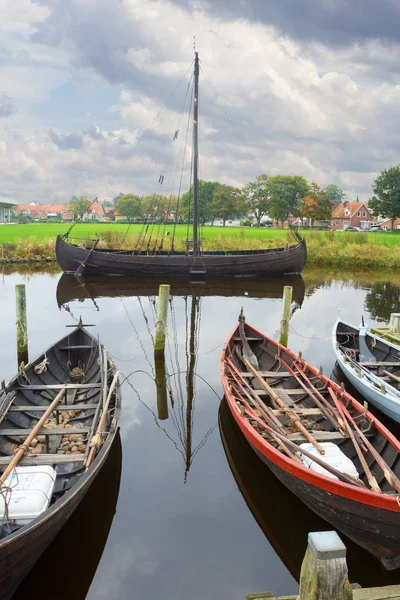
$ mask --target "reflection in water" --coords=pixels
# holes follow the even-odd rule
[[[226,456],[233,475],[248,507],[268,540],[294,578],[299,581],[301,565],[305,554],[309,532],[332,530],[332,526],[314,513],[284,486],[273,474],[250,447],[230,412],[228,405],[224,398],[219,409],[219,429]],[[378,560],[338,531],[347,549],[347,560],[350,581],[358,583],[364,587],[397,584],[400,579],[400,569],[393,571],[386,571]]]
[[[304,281],[301,275],[290,275],[286,276],[261,278],[223,278],[216,280],[212,279],[196,283],[186,278],[163,278],[162,283],[171,285],[171,294],[175,296],[190,295],[192,290],[195,289],[196,296],[247,296],[251,298],[282,298],[284,286],[289,285],[293,287],[293,300],[299,307],[303,303],[305,291]],[[87,276],[77,278],[73,275],[64,274],[60,277],[57,287],[57,302],[59,307],[74,300],[82,301],[89,298],[93,300],[103,297],[120,297],[158,295],[159,282],[151,278],[127,277],[103,277]]]
[[[109,453],[106,462],[85,496],[57,536],[42,555],[32,570],[20,585],[12,600],[55,598],[59,600],[85,600],[102,555],[116,510],[120,481],[122,461],[121,439],[118,432]]]
[[[390,319],[390,313],[400,312],[400,290],[398,286],[389,281],[387,282],[381,282],[372,284],[371,288],[367,292],[365,300],[365,309],[370,313],[372,318],[381,322],[383,321],[388,322]]]
[[[13,275],[1,282],[0,305],[2,312],[0,355],[3,378],[13,374],[15,358],[11,350],[15,347],[14,283],[27,282],[27,297],[34,310],[27,311],[32,355],[52,342],[55,330],[71,323],[71,315],[97,324],[97,330],[124,375],[136,372],[123,387],[123,414],[120,421],[125,460],[118,509],[102,560],[88,594],[90,598],[119,599],[157,597],[174,600],[188,596],[196,600],[217,596],[241,597],[251,589],[273,589],[277,595],[291,592],[295,584],[264,538],[234,485],[219,439],[215,436],[209,438],[217,419],[217,402],[211,387],[220,393],[219,356],[221,346],[236,320],[242,304],[254,323],[273,335],[281,318],[283,286],[293,285],[296,310],[291,324],[290,343],[293,350],[302,350],[310,362],[323,365],[325,373],[331,371],[335,358],[331,343],[331,329],[338,305],[342,307],[342,317],[351,322],[358,322],[364,306],[366,294],[373,289],[375,278],[342,277],[336,273],[305,271],[303,277],[207,282],[200,284],[179,280],[155,282],[134,278],[83,278],[81,283],[72,277],[39,274],[31,276]],[[300,569],[309,530],[332,529],[295,498],[274,478],[241,437],[237,452],[229,445],[239,476],[246,486],[248,503],[265,533],[268,529],[271,543],[294,574]],[[45,596],[44,586],[65,587],[71,598],[82,598],[89,585],[97,564],[91,567],[91,536],[80,521],[71,531],[69,539],[45,554],[39,563],[41,571],[33,571],[14,598]],[[171,283],[171,294],[165,364],[155,366],[152,334],[157,317],[156,302],[158,283]],[[397,583],[394,572],[384,572],[374,560],[346,540],[351,568],[351,579],[367,585]],[[91,522],[91,511],[99,508],[93,499],[84,518],[85,524]],[[165,389],[157,405],[157,383],[165,381]],[[237,547],[243,548],[239,570],[237,564]],[[57,309],[63,303],[70,303],[69,313]],[[187,485],[183,482],[190,467]],[[82,544],[86,555],[81,557]],[[96,525],[102,527],[98,516]]]

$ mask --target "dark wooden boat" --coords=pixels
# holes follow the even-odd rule
[[[341,369],[353,386],[368,400],[384,413],[400,424],[400,347],[390,342],[368,332],[366,327],[362,325],[358,327],[345,322],[338,318],[334,326],[332,337],[332,342],[337,359]]]
[[[72,243],[67,239],[73,225],[64,236],[58,236],[56,243],[56,257],[61,268],[65,273],[140,276],[150,276],[223,277],[250,277],[300,273],[304,267],[307,259],[306,241],[293,229],[294,243],[285,247],[256,250],[217,251],[202,251],[199,236],[198,201],[198,124],[199,120],[198,103],[199,59],[196,51],[194,65],[193,105],[194,109],[193,120],[193,240],[186,240],[186,252],[174,251],[173,239],[170,251],[164,251],[161,244],[150,249],[150,242],[141,250],[96,249],[96,241],[90,249]]]
[[[237,424],[224,397],[219,407],[218,422],[221,439],[230,469],[238,487],[250,511],[270,544],[295,580],[299,583],[301,566],[306,552],[309,532],[329,530],[332,526],[310,509],[285,487],[253,450]],[[350,581],[359,583],[363,588],[398,584],[400,569],[387,571],[375,557],[339,531],[340,536],[346,547],[346,559]],[[268,562],[268,548],[263,554]]]
[[[43,553],[28,575],[22,582],[13,596],[11,600],[43,600],[43,581],[49,589],[57,589],[57,600],[85,600],[101,559],[116,511],[120,483],[122,463],[122,450],[120,434],[118,430],[102,468],[86,494],[59,533]],[[62,580],[63,586],[59,585]]]
[[[305,294],[305,284],[301,275],[294,275],[274,276],[267,278],[251,278],[245,280],[238,278],[225,278],[221,280],[208,279],[201,282],[194,282],[188,278],[163,277],[163,283],[170,284],[170,295],[175,296],[181,296],[190,295],[194,292],[198,296],[247,296],[253,298],[282,298],[284,286],[293,286],[293,301],[301,308]],[[85,275],[80,277],[72,275],[63,274],[58,281],[56,293],[57,301],[59,307],[71,301],[89,299],[93,300],[104,297],[124,297],[157,295],[159,291],[159,283],[155,278],[142,276],[133,278],[124,276],[108,278]]]
[[[303,359],[245,323],[242,318],[226,342],[221,357],[221,375],[226,398],[232,414],[249,444],[283,484],[316,513],[380,560],[387,570],[400,567],[400,480],[400,443],[392,433],[364,407],[344,390]],[[335,445],[328,450],[326,442],[331,442]],[[330,454],[341,457],[330,461]]]
[[[17,466],[51,466],[57,473],[48,508],[27,524],[17,525],[4,515],[2,521],[0,545],[0,600],[8,599],[74,511],[103,467],[116,434],[120,410],[120,394],[118,376],[113,363],[99,342],[81,324],[28,365],[20,369],[18,373],[0,392],[0,466],[4,473],[13,458],[13,454],[22,448],[26,453]],[[38,432],[38,437],[28,445],[25,441],[40,419],[46,415],[51,405],[54,409]],[[71,443],[80,444],[72,447]]]
[[[82,273],[89,274],[143,276],[171,276],[244,277],[267,276],[283,274],[293,274],[300,273],[305,265],[307,257],[306,241],[302,239],[292,246],[262,250],[247,250],[232,252],[216,251],[193,253],[159,251],[149,255],[146,251],[120,250],[98,249],[91,251],[73,244],[59,235],[56,241],[56,258],[63,271],[67,273],[74,273],[83,265]]]

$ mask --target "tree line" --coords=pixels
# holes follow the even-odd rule
[[[301,176],[278,175],[273,177],[263,174],[242,188],[238,188],[216,182],[200,180],[198,187],[198,210],[199,222],[203,225],[208,222],[212,223],[217,219],[222,219],[224,226],[228,219],[240,218],[252,214],[259,227],[263,218],[267,216],[283,223],[289,216],[296,217],[302,216],[312,221],[330,219],[333,200],[342,200],[345,195],[338,185],[332,184],[323,189],[315,182],[309,183]],[[115,212],[129,220],[166,220],[176,215],[187,221],[193,219],[193,189],[191,188],[178,200],[177,196],[148,195],[143,197],[133,194],[120,194],[115,200]],[[70,206],[75,215],[81,215],[90,207],[90,201],[84,196],[71,199]]]

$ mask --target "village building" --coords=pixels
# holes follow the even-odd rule
[[[13,215],[21,215],[26,217],[31,220],[43,220],[52,221],[60,219],[61,221],[68,222],[72,222],[74,217],[69,204],[44,204],[30,203],[32,204],[18,205],[13,208]]]
[[[0,197],[0,223],[8,223],[11,221],[12,213],[12,209],[17,205],[17,201],[15,200],[3,197]]]
[[[383,231],[391,230],[392,226],[391,219],[385,219],[381,221],[380,221],[378,225],[379,225],[379,229]],[[400,218],[398,218],[394,220],[393,226],[393,230],[400,229]]]
[[[91,204],[89,208],[84,215],[83,218],[84,221],[103,221],[106,216],[104,205],[102,201],[96,200]]]
[[[364,230],[368,230],[374,220],[373,216],[368,207],[368,203],[358,202],[353,202],[343,201],[332,211],[331,228],[333,230],[345,230],[351,227],[356,227]]]

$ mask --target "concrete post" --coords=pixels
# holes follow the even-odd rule
[[[159,356],[164,354],[165,346],[165,341],[167,326],[168,304],[170,288],[170,285],[159,285],[158,310],[158,314],[155,332],[155,343],[154,347],[155,355]]]
[[[26,300],[26,292],[25,285],[15,285],[16,299],[16,317],[17,339],[17,352],[18,368],[22,361],[25,365],[28,364],[28,334],[27,323]]]
[[[288,343],[288,339],[290,316],[290,310],[292,301],[292,297],[293,289],[291,286],[284,286],[283,301],[283,311],[280,330],[280,334],[279,343],[287,348]]]
[[[352,588],[348,579],[348,572],[346,560],[346,547],[335,531],[327,531],[323,532],[313,532],[308,534],[308,547],[302,564],[300,578],[300,590],[298,600],[352,600],[353,596]]]

